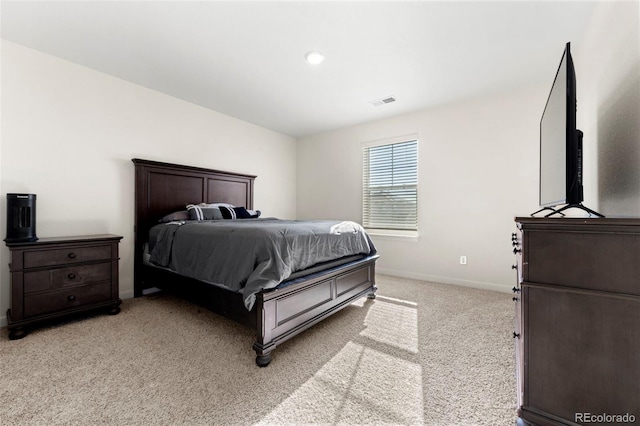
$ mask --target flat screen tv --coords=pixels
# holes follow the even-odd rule
[[[582,165],[583,153],[583,133],[576,128],[576,114],[577,110],[576,91],[576,76],[570,49],[570,43],[567,43],[560,62],[540,123],[540,150],[539,205],[543,208],[533,214],[543,211],[552,210],[547,216],[561,213],[566,209],[576,207],[586,211],[591,215],[602,216],[582,205],[583,199],[583,169]]]

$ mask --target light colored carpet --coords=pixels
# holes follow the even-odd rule
[[[507,294],[377,275],[378,299],[357,302],[274,350],[271,365],[262,369],[255,366],[251,330],[196,306],[167,295],[125,300],[118,316],[101,315],[56,326],[33,330],[24,340],[8,341],[6,328],[0,332],[0,425],[112,424],[127,425],[332,424],[514,425],[516,413],[513,325],[514,305]]]

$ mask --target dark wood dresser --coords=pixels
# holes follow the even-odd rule
[[[111,314],[119,314],[120,306],[118,279],[119,245],[122,236],[107,234],[52,238],[43,238],[33,242],[16,242],[6,243],[10,251],[11,306],[7,313],[9,339],[18,339],[25,336],[29,327],[71,315],[92,310],[104,309]]]
[[[518,284],[513,288],[516,305],[516,322],[515,327],[519,416],[518,424],[553,425],[640,423],[640,219],[515,218],[519,230],[511,237],[517,258]]]

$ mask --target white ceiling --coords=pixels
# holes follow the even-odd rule
[[[545,81],[551,84],[566,41],[579,41],[596,3],[575,1],[358,1],[354,2],[336,1],[196,1],[2,1],[0,12],[3,38],[214,110],[295,137],[312,134]],[[319,67],[306,63],[304,57],[309,50],[321,50],[327,58]],[[368,102],[392,95],[398,101],[375,108]]]

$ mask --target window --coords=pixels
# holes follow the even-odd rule
[[[417,201],[418,141],[416,136],[363,144],[363,227],[370,229],[406,231],[417,231]]]

